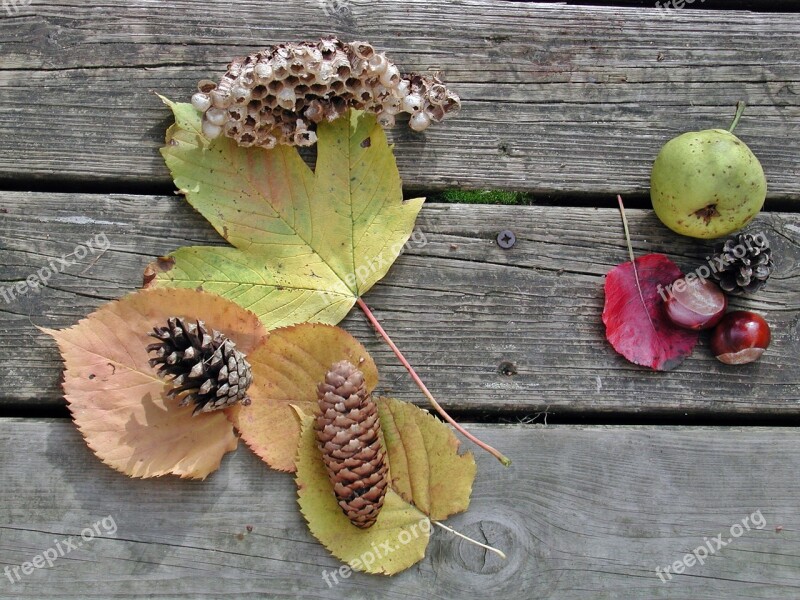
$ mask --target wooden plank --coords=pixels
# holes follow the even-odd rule
[[[734,302],[766,314],[773,327],[774,343],[760,363],[738,368],[725,367],[712,358],[704,340],[689,360],[673,373],[653,373],[625,362],[606,343],[601,319],[604,273],[628,258],[618,213],[615,209],[430,205],[424,208],[410,249],[365,299],[441,401],[451,409],[493,413],[552,412],[562,416],[607,413],[679,415],[731,414],[796,415],[800,385],[800,214],[762,213],[754,226],[773,240],[777,271],[766,289],[750,300]],[[90,253],[50,279],[48,287],[0,304],[0,387],[3,403],[54,406],[62,403],[59,382],[62,367],[54,342],[36,330],[35,325],[58,328],[72,325],[101,304],[140,286],[142,269],[152,258],[188,244],[223,243],[210,226],[179,197],[16,193],[0,192],[0,263],[5,265],[1,288],[7,289],[56,259],[104,235],[111,249],[104,253]],[[651,211],[630,210],[634,248],[638,254],[665,251],[687,272],[703,263],[712,245],[675,236],[659,223]],[[382,375],[380,391],[424,403],[419,393],[387,347],[375,335],[357,310],[342,323],[374,354]],[[499,230],[513,228],[519,240],[512,250],[502,251],[494,241]]]
[[[684,1],[661,0],[660,6],[670,9],[683,10],[726,10],[766,12],[798,12],[798,6],[795,0],[700,0]],[[657,7],[655,0],[569,0],[568,4],[573,5],[627,6],[650,8]],[[512,2],[540,2],[545,3],[549,0],[504,0]]]
[[[323,576],[342,565],[311,537],[296,505],[296,490],[291,476],[271,471],[242,445],[207,481],[131,480],[107,468],[89,452],[71,423],[28,420],[0,420],[0,447],[5,457],[0,466],[0,563],[16,567],[70,537],[79,542],[82,530],[106,518],[102,533],[54,562],[52,568],[38,569],[14,583],[0,574],[0,595],[4,598],[64,598],[97,599],[138,597],[209,598],[421,598],[449,599],[462,597],[591,599],[642,598],[745,599],[794,598],[800,585],[800,537],[798,533],[800,444],[795,432],[782,429],[707,429],[474,426],[477,433],[515,458],[507,470],[483,452],[477,455],[479,466],[469,511],[448,520],[450,526],[503,549],[510,557],[505,562],[437,529],[422,562],[394,578],[356,574],[328,587]],[[672,565],[708,541],[716,552],[662,583],[655,569]],[[719,535],[726,546],[718,550],[713,540]],[[746,519],[751,529],[737,528]]]
[[[402,128],[395,131],[399,163],[406,185],[418,189],[439,189],[453,186],[513,188],[541,193],[647,193],[650,164],[664,141],[687,129],[726,126],[736,101],[744,98],[752,105],[738,131],[762,159],[770,182],[770,198],[800,198],[800,169],[793,148],[800,126],[800,22],[795,14],[719,11],[643,9],[479,0],[396,0],[380,2],[351,0],[349,16],[325,15],[325,2],[242,1],[237,3],[189,0],[177,3],[111,0],[99,8],[84,2],[35,1],[12,18],[0,18],[0,181],[20,188],[50,182],[92,182],[107,185],[169,185],[168,174],[157,152],[170,116],[150,90],[187,100],[199,78],[219,77],[231,58],[272,43],[335,33],[347,39],[365,38],[384,48],[405,70],[440,70],[464,99],[463,115],[420,136]]]

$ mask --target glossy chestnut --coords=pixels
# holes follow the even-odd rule
[[[771,340],[771,331],[767,322],[758,314],[747,311],[737,311],[728,314],[721,320],[712,333],[710,345],[713,353],[722,363],[734,365],[745,364],[757,361],[768,347]]]

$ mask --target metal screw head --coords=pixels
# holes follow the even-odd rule
[[[498,234],[496,239],[499,246],[504,249],[508,249],[514,246],[516,239],[515,234],[510,230],[503,230]]]
[[[509,361],[502,361],[498,367],[498,372],[503,375],[508,376],[512,376],[517,375],[518,372],[515,364]]]

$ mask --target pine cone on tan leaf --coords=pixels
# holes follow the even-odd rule
[[[192,323],[176,317],[170,317],[166,327],[155,327],[150,335],[160,341],[147,347],[148,353],[155,352],[155,357],[149,360],[151,367],[157,368],[159,376],[171,378],[172,388],[167,392],[168,396],[179,398],[181,407],[194,402],[194,415],[225,408],[240,402],[246,406],[251,402],[246,392],[252,382],[251,368],[243,353],[235,349],[235,344],[220,332],[207,329],[202,320]]]

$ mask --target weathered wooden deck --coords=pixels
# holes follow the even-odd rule
[[[325,11],[325,2],[111,1],[103,3],[33,1],[0,16],[0,284],[9,287],[94,236],[106,234],[111,249],[69,267],[41,290],[0,306],[0,569],[19,565],[105,517],[112,516],[117,528],[14,583],[0,574],[0,598],[585,598],[795,598],[800,596],[800,302],[800,20],[793,2],[747,2],[753,13],[710,0],[681,10],[481,0],[350,0],[347,16]],[[373,41],[408,70],[440,70],[465,101],[462,115],[422,136],[395,130],[396,154],[407,189],[426,192],[450,187],[515,189],[533,192],[535,206],[428,205],[418,223],[426,242],[414,245],[366,299],[442,403],[515,461],[507,471],[482,452],[471,508],[451,521],[454,527],[506,550],[506,563],[436,531],[425,560],[393,579],[356,574],[330,587],[322,576],[340,565],[310,534],[296,506],[293,478],[271,471],[242,446],[205,482],[129,480],[98,462],[67,418],[59,383],[62,366],[55,344],[35,327],[67,327],[99,305],[136,288],[147,262],[186,243],[223,243],[209,225],[177,196],[158,152],[170,116],[151,91],[187,99],[199,79],[220,74],[229,58],[278,41],[329,35]],[[762,160],[770,186],[767,208],[758,220],[774,244],[778,271],[764,292],[746,303],[773,323],[774,345],[759,364],[737,369],[723,367],[701,346],[676,372],[655,374],[625,363],[605,342],[601,320],[603,274],[627,257],[614,195],[626,195],[636,252],[663,251],[688,270],[706,257],[706,245],[672,235],[647,208],[649,167],[662,142],[685,130],[723,126],[739,98],[751,105],[737,132]],[[358,312],[342,323],[376,356],[382,379],[378,391],[423,404],[425,400]],[[655,572],[758,512],[766,521],[666,583]],[[510,227],[519,240],[511,251],[496,247],[495,235]]]

